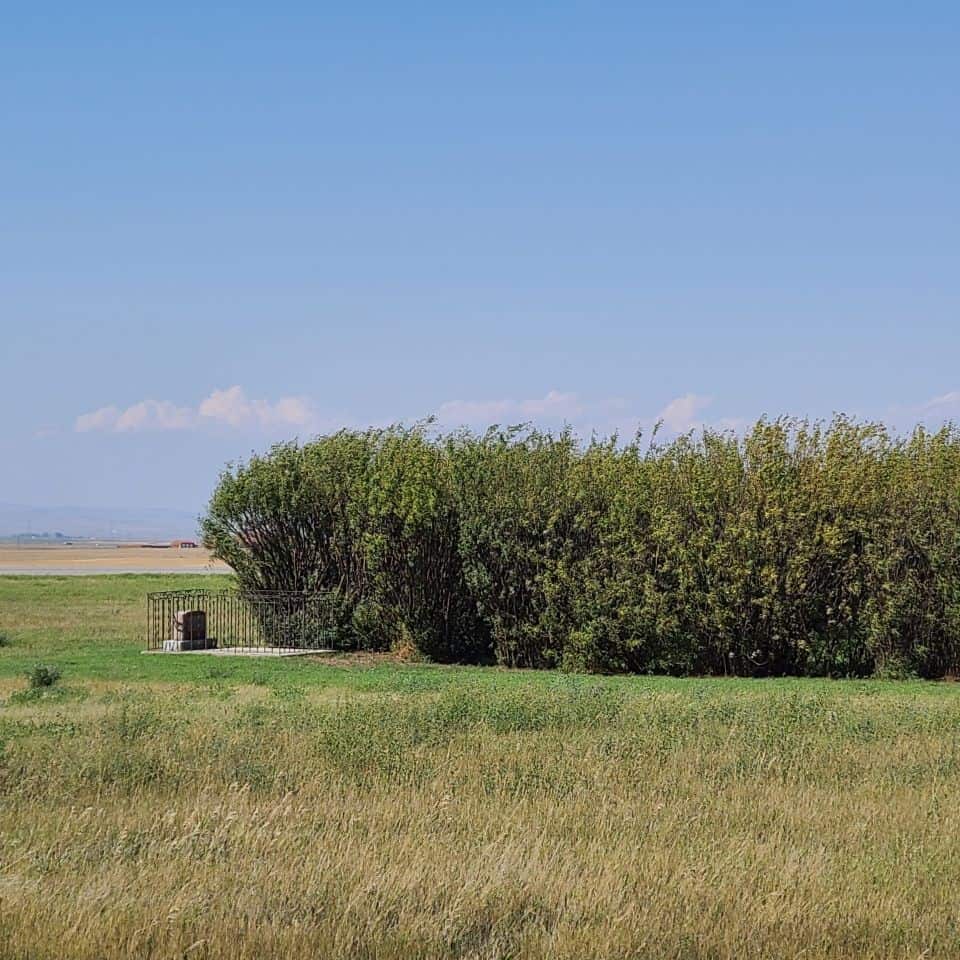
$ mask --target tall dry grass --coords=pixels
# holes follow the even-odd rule
[[[5,957],[413,958],[418,957],[545,958],[956,957],[960,946],[959,700],[940,691],[905,695],[872,687],[744,687],[647,685],[638,690],[573,682],[553,688],[466,686],[428,697],[350,695],[265,686],[120,690],[108,684],[89,689],[85,698],[9,703],[0,712],[0,954]]]

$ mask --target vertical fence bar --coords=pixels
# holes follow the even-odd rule
[[[347,636],[338,623],[339,606],[330,593],[259,592],[187,590],[149,593],[146,598],[146,647],[151,650],[163,649],[165,641],[177,638],[176,616],[179,611],[200,610],[206,615],[207,636],[221,648],[242,647],[259,653],[282,654],[284,649],[316,650],[324,648],[345,649],[358,646],[356,639]]]

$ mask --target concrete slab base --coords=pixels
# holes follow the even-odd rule
[[[195,639],[170,639],[163,641],[162,652],[207,652],[217,648],[217,640],[203,637]]]

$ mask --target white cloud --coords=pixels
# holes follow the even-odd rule
[[[484,425],[518,420],[523,421],[543,417],[555,419],[571,419],[584,412],[584,405],[575,394],[551,390],[544,397],[525,400],[503,399],[481,401],[475,400],[458,400],[445,402],[438,408],[438,419],[445,425]]]
[[[237,428],[309,427],[317,421],[311,402],[302,397],[283,397],[275,402],[248,399],[242,388],[236,385],[223,390],[214,390],[195,408],[177,405],[169,401],[143,400],[122,409],[112,405],[81,415],[75,420],[75,431],[80,432],[128,432],[186,430],[217,424]]]
[[[215,390],[199,404],[198,412],[199,416],[223,422],[233,426],[240,426],[250,418],[251,411],[242,389],[238,386],[234,386],[225,390]]]
[[[75,422],[75,431],[80,432],[88,432],[100,430],[109,430],[114,428],[120,412],[115,406],[106,406],[92,412],[78,416]]]
[[[200,403],[198,410],[199,417],[224,423],[234,427],[255,426],[308,426],[314,419],[314,412],[309,401],[301,397],[284,397],[275,402],[249,400],[240,386],[236,385],[224,390],[215,390]]]
[[[309,401],[301,397],[288,397],[279,399],[270,412],[270,417],[278,423],[305,426],[309,425],[315,418],[315,414]]]
[[[941,394],[921,403],[894,405],[887,412],[885,419],[901,432],[909,432],[920,423],[930,428],[935,428],[947,422],[960,420],[960,389]]]
[[[626,400],[616,397],[588,400],[576,394],[552,390],[543,397],[524,400],[508,399],[447,401],[438,408],[438,419],[443,426],[467,425],[475,427],[484,427],[494,423],[526,421],[543,422],[568,422],[583,437],[596,431],[602,435],[617,433],[622,437],[631,437],[640,427],[646,435],[659,422],[664,433],[680,434],[710,426],[719,430],[740,430],[746,422],[739,418],[707,419],[703,414],[714,402],[712,397],[691,392],[674,398],[653,416],[633,410]]]
[[[541,396],[523,399],[516,398],[451,400],[440,405],[437,412],[440,427],[447,429],[464,425],[481,429],[495,423],[505,424],[529,421],[548,427],[568,422],[580,436],[618,434],[629,439],[640,428],[646,436],[659,421],[665,433],[678,434],[710,425],[718,429],[740,429],[743,421],[711,418],[710,422],[702,415],[713,404],[712,398],[691,392],[674,398],[653,416],[639,412],[621,397],[586,399],[575,393],[553,389]],[[321,418],[308,397],[285,396],[273,401],[250,398],[240,385],[213,390],[195,406],[182,406],[169,401],[143,400],[124,408],[112,404],[80,415],[73,426],[80,433],[95,432],[118,433],[224,429],[254,431],[275,435],[312,434],[342,426],[356,418]]]
[[[532,416],[546,415],[555,416],[576,416],[583,412],[584,406],[574,393],[564,393],[551,389],[543,399],[528,401],[523,407],[523,412]]]
[[[928,401],[920,407],[918,412],[922,414],[929,414],[935,416],[950,417],[960,414],[960,391],[951,391]]]
[[[655,421],[661,421],[668,430],[677,433],[685,433],[702,425],[703,421],[698,415],[713,403],[713,398],[692,393],[688,393],[670,401],[655,417]]]
[[[193,413],[189,408],[176,406],[168,401],[158,401],[146,400],[133,405],[118,414],[112,428],[117,432],[132,432],[146,429],[169,430],[187,429],[193,424]]]

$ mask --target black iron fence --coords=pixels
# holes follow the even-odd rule
[[[338,620],[339,605],[335,594],[323,593],[244,592],[231,590],[219,591],[201,589],[152,593],[147,596],[147,649],[173,651],[230,648],[237,652],[279,653],[314,650],[346,649],[355,647],[350,631],[343,629]]]

